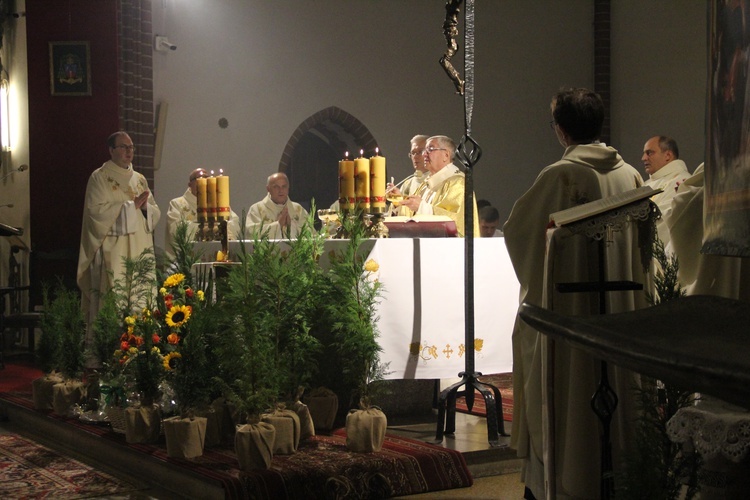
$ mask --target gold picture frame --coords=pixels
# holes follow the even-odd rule
[[[51,96],[92,96],[90,58],[90,46],[88,41],[57,41],[49,43],[50,65],[50,82]]]

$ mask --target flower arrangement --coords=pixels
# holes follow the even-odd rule
[[[122,366],[125,372],[133,377],[142,401],[151,402],[158,396],[160,383],[176,368],[182,356],[180,351],[183,339],[187,333],[195,310],[205,301],[204,291],[194,289],[184,274],[176,273],[166,278],[159,290],[158,299],[135,313],[128,314],[123,321],[124,332],[120,335],[120,344],[114,354],[116,362]]]

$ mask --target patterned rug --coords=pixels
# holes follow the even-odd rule
[[[503,419],[505,421],[512,421],[513,405],[513,390],[512,373],[505,373],[503,374],[492,374],[479,377],[479,381],[493,385],[499,389],[501,395]],[[471,411],[468,410],[464,397],[457,398],[456,403],[456,411],[459,412],[486,417],[486,408],[484,399],[478,391],[475,391],[475,397],[473,407]]]
[[[346,434],[342,428],[330,435],[315,436],[300,444],[299,450],[294,455],[274,456],[271,469],[246,473],[238,470],[238,460],[231,446],[206,449],[203,456],[189,461],[167,457],[165,441],[155,444],[126,444],[124,435],[113,432],[108,425],[93,425],[47,412],[37,412],[41,415],[100,437],[110,442],[113,446],[126,447],[158,460],[179,466],[190,474],[202,476],[208,481],[222,484],[227,498],[281,499],[316,498],[345,499],[352,498],[367,499],[386,498],[472,486],[473,479],[460,452],[406,438],[387,436],[382,451],[375,453],[362,454],[350,452],[346,447]],[[0,394],[3,401],[33,410],[30,391],[20,390]]]
[[[121,494],[136,490],[136,486],[129,484],[63,455],[13,434],[0,434],[0,498],[43,498],[66,499],[97,497],[107,495]]]

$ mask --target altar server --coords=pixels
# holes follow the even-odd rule
[[[554,294],[554,304],[549,298],[545,286],[546,231],[551,213],[639,187],[643,181],[637,170],[623,161],[617,151],[599,141],[604,118],[604,105],[599,95],[587,89],[568,89],[559,91],[551,100],[552,127],[565,151],[561,160],[543,169],[529,190],[517,200],[503,229],[508,252],[521,286],[520,301],[549,308],[567,314],[590,314],[597,309],[596,294]],[[599,379],[600,362],[562,342],[555,342],[554,374],[555,438],[554,445],[556,498],[596,499],[600,494],[600,425],[589,404]],[[517,318],[513,334],[513,376],[515,401],[511,445],[523,460],[522,479],[527,488],[526,498],[545,498],[542,387],[542,335]],[[582,235],[568,235],[556,252],[549,278],[552,283],[595,281],[597,270],[595,255],[598,243]],[[635,377],[610,365],[610,380],[621,400],[612,420],[612,437],[616,466],[627,441],[627,427],[632,425],[632,399]],[[624,240],[621,233],[617,241],[626,241],[626,245],[612,244],[618,253],[609,260],[607,270],[609,279],[643,281],[636,237]],[[644,292],[618,292],[608,295],[608,309],[613,312],[645,306]]]
[[[111,289],[115,281],[122,277],[125,270],[124,258],[136,259],[145,250],[153,251],[153,231],[160,217],[160,212],[144,176],[133,169],[132,162],[135,150],[132,140],[127,133],[120,131],[109,136],[107,142],[111,158],[91,174],[86,187],[77,277],[77,282],[82,294],[82,305],[84,316],[90,328],[98,312],[100,295]]]
[[[263,200],[251,206],[247,215],[246,226],[247,238],[258,234],[258,230],[267,233],[270,239],[297,238],[300,228],[305,222],[309,213],[299,204],[289,199],[289,181],[287,175],[281,171],[268,176],[266,188],[268,193]]]

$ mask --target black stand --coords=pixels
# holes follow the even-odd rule
[[[601,445],[600,499],[607,500],[613,497],[614,491],[614,485],[611,438],[611,421],[618,404],[618,397],[609,384],[607,361],[601,361],[600,370],[600,379],[597,389],[592,397],[590,405],[602,425]],[[634,291],[644,289],[642,284],[630,281],[607,281],[606,270],[606,259],[605,246],[612,240],[613,234],[612,226],[622,224],[622,220],[627,220],[628,214],[624,213],[619,220],[612,220],[604,224],[606,228],[605,234],[598,239],[598,281],[578,283],[561,283],[555,284],[555,289],[561,293],[589,293],[594,292],[598,294],[599,315],[607,314],[606,293],[616,291]],[[590,226],[585,223],[579,225],[574,223],[566,227],[573,233],[584,233]],[[635,204],[646,206],[648,215],[652,213],[651,202],[647,199]]]
[[[438,398],[438,418],[435,442],[441,443],[445,434],[453,434],[455,430],[456,399],[461,396],[465,397],[467,407],[470,411],[474,405],[475,390],[479,391],[485,402],[489,446],[499,447],[498,427],[502,436],[506,436],[502,414],[502,404],[500,391],[495,387],[477,380],[482,374],[475,371],[474,328],[474,270],[473,266],[474,246],[474,198],[472,170],[481,157],[481,149],[478,144],[471,136],[471,118],[473,110],[474,86],[474,0],[465,0],[465,81],[457,87],[464,96],[465,114],[465,133],[456,152],[456,158],[464,165],[465,181],[464,205],[465,277],[465,370],[458,374],[461,380],[442,391]],[[453,26],[461,0],[450,0],[446,5],[446,22],[443,28]],[[449,29],[447,35],[450,42],[453,31]],[[457,390],[461,387],[466,387],[461,391]]]

